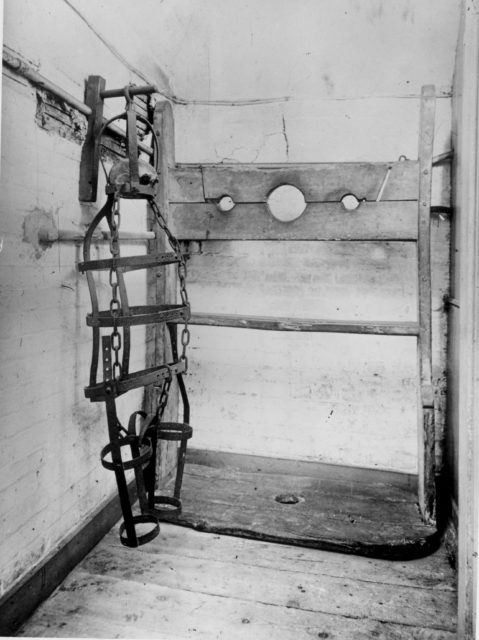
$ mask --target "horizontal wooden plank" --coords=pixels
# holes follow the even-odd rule
[[[179,165],[171,171],[170,182],[170,198],[172,202],[202,202],[219,199],[224,195],[230,195],[236,203],[265,202],[270,192],[279,185],[288,184],[295,186],[301,190],[307,202],[338,202],[346,193],[353,193],[359,199],[375,201],[380,193],[382,201],[413,200],[418,198],[418,163],[414,161],[399,161],[388,163],[325,163],[261,165],[257,164],[203,165]]]
[[[193,240],[387,240],[402,241],[417,240],[417,202],[363,202],[356,211],[348,211],[339,203],[322,203],[308,204],[303,214],[292,222],[282,222],[274,218],[269,211],[266,204],[238,204],[228,213],[221,212],[214,203],[192,204],[171,204],[170,217],[173,232],[178,239]]]
[[[381,481],[381,470],[375,479],[372,469],[369,482],[365,481],[356,483],[354,479],[329,477],[321,468],[313,471],[312,475],[288,473],[283,474],[281,470],[282,460],[277,460],[277,468],[274,472],[262,466],[251,469],[244,468],[240,465],[231,467],[218,464],[213,457],[217,452],[212,452],[213,465],[206,458],[196,463],[197,455],[191,456],[188,451],[186,462],[186,473],[189,477],[183,489],[189,488],[182,498],[192,498],[189,490],[209,480],[214,482],[214,486],[203,499],[207,501],[213,499],[223,503],[232,504],[232,495],[236,499],[243,490],[245,497],[252,489],[255,494],[255,504],[262,502],[262,507],[257,509],[271,512],[271,522],[278,516],[281,520],[283,511],[291,515],[291,522],[301,523],[301,517],[311,509],[311,504],[305,505],[302,499],[297,506],[286,509],[284,505],[280,506],[273,498],[279,494],[296,494],[305,498],[304,491],[309,495],[307,503],[314,503],[319,512],[314,512],[313,520],[321,513],[325,520],[331,519],[355,524],[350,530],[367,527],[380,513],[383,529],[376,537],[387,536],[386,523],[395,523],[403,527],[404,510],[409,511],[410,505],[416,502],[416,492],[406,487],[395,486],[391,483]],[[302,535],[314,537],[315,531],[323,526],[316,523],[303,524]],[[412,529],[418,527],[429,534],[434,531],[425,527],[418,517],[411,524]],[[357,516],[358,522],[353,523],[349,521],[349,516]],[[245,499],[244,504],[239,500],[242,508],[250,507]],[[286,461],[285,466],[290,466],[290,461]],[[382,503],[387,503],[387,510]],[[370,533],[371,541],[374,534]]]
[[[226,467],[244,472],[251,472],[260,471],[270,474],[280,473],[284,476],[293,475],[314,477],[318,479],[339,482],[350,482],[356,486],[366,484],[388,484],[399,490],[417,491],[417,475],[379,469],[340,465],[307,460],[282,459],[255,455],[249,455],[189,447],[187,455],[187,463],[208,466],[212,468],[219,468]]]
[[[450,593],[406,587],[396,587],[371,582],[361,585],[360,591],[356,582],[344,577],[335,578],[324,576],[319,580],[312,576],[283,571],[282,567],[268,569],[251,566],[240,566],[236,563],[218,561],[213,557],[208,560],[208,571],[205,570],[205,561],[191,558],[182,558],[180,554],[171,557],[165,554],[149,554],[146,548],[132,554],[134,560],[119,546],[97,549],[81,565],[79,573],[85,571],[96,577],[106,575],[117,580],[146,584],[154,590],[159,587],[194,590],[199,593],[246,602],[270,604],[281,610],[292,597],[291,586],[296,587],[294,606],[297,610],[329,615],[341,614],[347,609],[349,616],[358,618],[366,614],[373,619],[395,624],[405,623],[416,626],[431,624],[431,610],[436,606],[437,614],[433,623],[438,629],[453,630],[453,600]],[[210,573],[217,578],[211,581]],[[135,567],[132,572],[132,561]]]
[[[362,322],[319,319],[285,318],[220,314],[192,313],[188,324],[206,326],[217,326],[263,330],[282,331],[315,332],[346,333],[382,335],[413,336],[418,335],[418,324],[414,322],[390,322],[384,321],[376,322],[366,321]]]
[[[205,202],[205,197],[203,185],[203,175],[201,166],[195,165],[177,165],[174,167],[170,168],[168,176],[169,180],[169,197],[171,202],[183,203],[188,202]]]
[[[389,484],[378,482],[356,484],[352,481],[336,481],[323,478],[266,473],[260,470],[246,472],[233,468],[191,464],[186,465],[182,489],[182,512],[174,516],[174,523],[213,533],[237,535],[259,540],[292,544],[313,548],[390,559],[409,559],[426,555],[438,547],[440,536],[436,529],[423,523],[417,509],[417,496],[415,492],[396,488]],[[170,513],[163,518],[172,521]]]
[[[245,565],[269,568],[281,567],[283,571],[294,573],[301,572],[321,580],[321,576],[344,577],[360,582],[371,581],[393,585],[455,592],[455,573],[448,560],[446,550],[442,546],[436,553],[411,562],[401,562],[372,559],[305,548],[298,548],[291,545],[280,545],[229,536],[212,536],[207,533],[163,523],[161,527],[160,535],[145,547],[141,547],[141,551],[150,554],[168,554],[172,556],[179,555],[205,561],[213,557],[218,561],[233,561],[240,566]],[[117,545],[117,531],[111,531],[102,544]],[[220,452],[211,452],[214,456]]]
[[[233,562],[228,569],[213,562],[204,562],[199,574],[174,558],[170,563],[150,564],[147,568],[148,578],[140,579],[144,565],[140,558],[144,548],[129,550],[130,570],[128,578],[122,562],[111,576],[106,571],[115,561],[105,557],[105,570],[94,574],[95,566],[90,569],[77,568],[46,606],[39,609],[18,635],[26,637],[85,637],[156,638],[208,640],[225,637],[229,640],[269,640],[274,637],[283,640],[310,640],[314,638],[340,638],[344,640],[362,640],[373,638],[380,640],[455,640],[454,617],[446,628],[434,619],[434,610],[443,606],[446,614],[452,608],[444,606],[442,598],[433,608],[430,597],[424,604],[417,604],[418,598],[409,598],[409,593],[399,594],[386,607],[389,612],[394,605],[406,623],[385,621],[381,611],[385,598],[377,592],[371,594],[374,598],[360,613],[350,614],[350,601],[354,601],[354,610],[358,612],[357,593],[364,586],[344,579],[342,599],[332,600],[327,608],[321,606],[328,596],[326,586],[321,592],[321,583],[303,588],[302,574],[277,571],[272,582],[269,573],[266,579],[260,572],[254,576],[241,572]],[[406,618],[415,605],[425,619],[432,618],[427,627],[418,626]],[[311,610],[304,603],[316,595],[317,600]],[[149,575],[155,571],[154,583],[149,582]],[[259,590],[262,596],[257,602],[254,598]],[[136,560],[141,567],[135,572]],[[390,596],[389,590],[384,590],[385,596]],[[250,581],[253,592],[248,592]]]

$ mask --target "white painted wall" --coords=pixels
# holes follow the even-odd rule
[[[0,343],[2,362],[0,382],[3,439],[0,454],[0,596],[48,556],[53,553],[116,492],[113,474],[100,466],[100,451],[107,441],[107,428],[103,406],[85,400],[82,388],[88,384],[92,334],[84,319],[91,306],[85,279],[76,271],[81,249],[73,244],[55,244],[48,248],[25,240],[25,236],[34,237],[33,228],[42,221],[61,229],[83,231],[104,199],[101,188],[97,205],[81,205],[78,200],[80,144],[41,129],[35,122],[36,90],[19,76],[3,69],[3,94],[0,234],[1,238],[0,265],[1,302]],[[84,80],[88,74],[102,73],[119,86],[139,79],[105,51],[105,47],[62,0],[8,0],[5,7],[5,45],[39,65],[41,73],[82,100]],[[141,407],[141,390],[120,401],[120,419],[127,421],[130,412]],[[132,366],[144,366],[144,335],[137,335]],[[121,228],[135,228],[145,220],[144,212],[136,207],[133,224],[125,209]],[[144,281],[137,275],[134,285],[137,304],[145,294]],[[139,253],[146,248],[129,246],[127,252]],[[107,295],[107,278],[100,289]]]
[[[422,84],[434,83],[440,96],[436,151],[450,146],[450,100],[460,0],[400,0],[391,4],[380,0],[241,0],[146,0],[121,6],[115,1],[68,0],[101,32],[108,33],[108,41],[177,103],[175,109],[177,157],[178,161],[309,161],[390,160],[404,154],[414,158],[417,148],[417,100]],[[138,48],[138,38],[149,46]],[[108,26],[114,16],[114,29]]]

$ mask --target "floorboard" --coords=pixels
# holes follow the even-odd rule
[[[455,639],[456,609],[455,577],[442,548],[428,557],[406,562],[380,560],[201,532],[162,523],[160,534],[154,541],[135,550],[120,545],[116,528],[88,555],[20,630],[19,637],[64,637],[192,639],[304,640],[323,638],[342,640],[451,640]]]
[[[330,469],[328,465],[313,464],[300,466],[300,472],[296,475],[291,461],[275,461],[273,467],[264,459],[251,456],[206,453],[192,450],[188,456],[182,488],[182,514],[165,514],[162,519],[202,531],[243,536],[263,540],[382,558],[406,558],[419,557],[435,550],[440,542],[440,537],[435,527],[422,523],[417,504],[417,493],[409,479],[405,481],[400,475],[371,470],[362,470],[355,475],[350,470],[342,475],[338,468]],[[281,503],[281,496],[285,497],[288,503]]]

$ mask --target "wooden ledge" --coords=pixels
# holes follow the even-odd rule
[[[334,320],[252,316],[223,314],[193,313],[188,322],[192,325],[215,326],[278,331],[316,332],[386,335],[409,336],[418,336],[419,326],[417,322],[362,321],[340,321]]]

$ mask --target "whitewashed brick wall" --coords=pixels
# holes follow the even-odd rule
[[[105,198],[101,187],[97,204],[83,205],[77,201],[81,144],[44,130],[35,121],[36,91],[27,81],[3,68],[3,86],[0,239],[0,347],[1,351],[0,388],[2,446],[0,452],[0,597],[62,544],[116,492],[114,476],[100,465],[100,449],[108,442],[104,407],[84,398],[83,388],[88,384],[92,334],[84,319],[91,305],[85,277],[77,272],[77,262],[82,259],[80,246],[70,243],[56,243],[46,248],[35,241],[35,229],[42,224],[81,233]],[[5,14],[5,44],[40,64],[40,71],[82,100],[85,76],[111,70],[109,80],[121,86],[136,79],[111,56],[105,55],[105,48],[62,1],[31,3],[7,3]],[[127,421],[131,411],[141,408],[142,390],[120,400],[120,419]],[[145,222],[144,208],[136,208],[129,217],[125,212],[122,228],[140,230]],[[144,337],[138,334],[131,367],[144,367]],[[137,271],[133,283],[137,303],[145,297],[144,275]],[[70,64],[76,36],[82,39],[82,66]],[[125,253],[145,252],[145,245],[130,246]],[[104,243],[97,254],[109,250]]]

